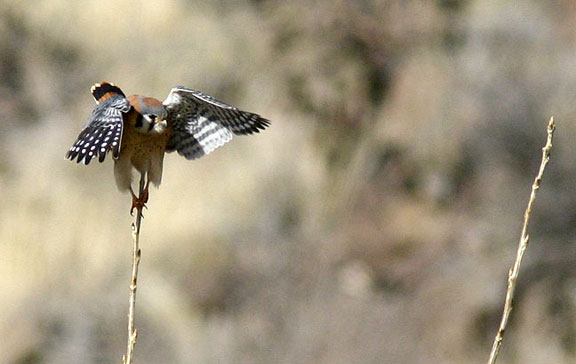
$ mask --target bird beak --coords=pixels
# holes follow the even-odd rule
[[[157,121],[154,126],[154,130],[159,133],[161,133],[165,131],[167,127],[167,121],[164,119],[165,120]]]

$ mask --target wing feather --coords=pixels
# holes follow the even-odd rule
[[[86,166],[94,158],[98,157],[99,162],[104,161],[106,154],[111,151],[114,158],[118,158],[120,151],[123,129],[123,114],[128,112],[131,108],[131,106],[123,94],[115,94],[96,105],[86,123],[85,127],[80,133],[76,141],[66,154],[66,158],[79,163],[83,161]]]
[[[176,151],[188,159],[195,159],[206,155],[231,140],[234,135],[245,135],[259,132],[269,126],[270,122],[256,114],[240,110],[232,106],[217,100],[210,96],[189,88],[179,87],[173,87],[163,104],[164,104],[168,112],[168,118],[173,124],[174,131],[166,151]]]

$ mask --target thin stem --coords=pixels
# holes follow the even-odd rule
[[[524,214],[523,226],[515,260],[508,274],[508,282],[504,308],[500,324],[492,346],[488,363],[493,364],[496,362],[501,346],[503,340],[503,336],[506,329],[513,306],[513,302],[517,279],[523,257],[529,243],[528,225],[535,200],[536,194],[540,186],[543,174],[550,158],[550,154],[555,127],[554,119],[550,118],[547,129],[547,140],[546,144],[542,149],[542,158],[539,170],[533,184],[528,204]]]
[[[135,308],[137,285],[138,272],[141,255],[141,251],[139,247],[139,238],[143,205],[137,205],[136,221],[131,226],[133,243],[132,258],[132,271],[130,289],[128,321],[128,335],[127,352],[123,359],[123,364],[133,364],[134,348],[136,343],[138,332],[135,326]],[[143,197],[143,193],[145,186],[145,177],[142,173],[139,185],[139,199]]]

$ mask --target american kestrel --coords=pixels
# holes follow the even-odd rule
[[[148,199],[148,186],[151,181],[156,187],[161,183],[164,153],[176,151],[187,159],[196,159],[208,154],[232,139],[233,135],[244,135],[256,133],[270,125],[269,121],[256,114],[240,110],[195,90],[179,86],[172,88],[167,98],[162,102],[154,98],[137,95],[126,97],[120,88],[109,82],[94,84],[91,89],[96,105],[76,141],[66,154],[66,158],[87,164],[96,157],[102,163],[110,150],[114,159],[114,173],[117,186],[120,191],[130,191],[133,199],[131,212],[135,208],[142,208]],[[139,198],[132,189],[132,166],[147,180],[142,194]]]

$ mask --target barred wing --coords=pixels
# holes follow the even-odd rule
[[[123,130],[123,114],[128,112],[131,108],[127,99],[122,95],[113,95],[100,103],[93,109],[92,113],[88,119],[84,128],[79,135],[76,141],[66,154],[66,158],[79,163],[83,161],[87,165],[96,155],[101,163],[109,151],[112,151],[113,157],[118,159]]]
[[[246,135],[259,132],[269,126],[270,122],[256,114],[240,110],[195,90],[182,87],[176,87],[171,90],[169,95],[163,103],[168,111],[168,119],[173,125],[173,134],[167,148],[168,152],[177,150],[179,154],[188,159],[196,159],[208,154],[232,139],[233,135]]]

